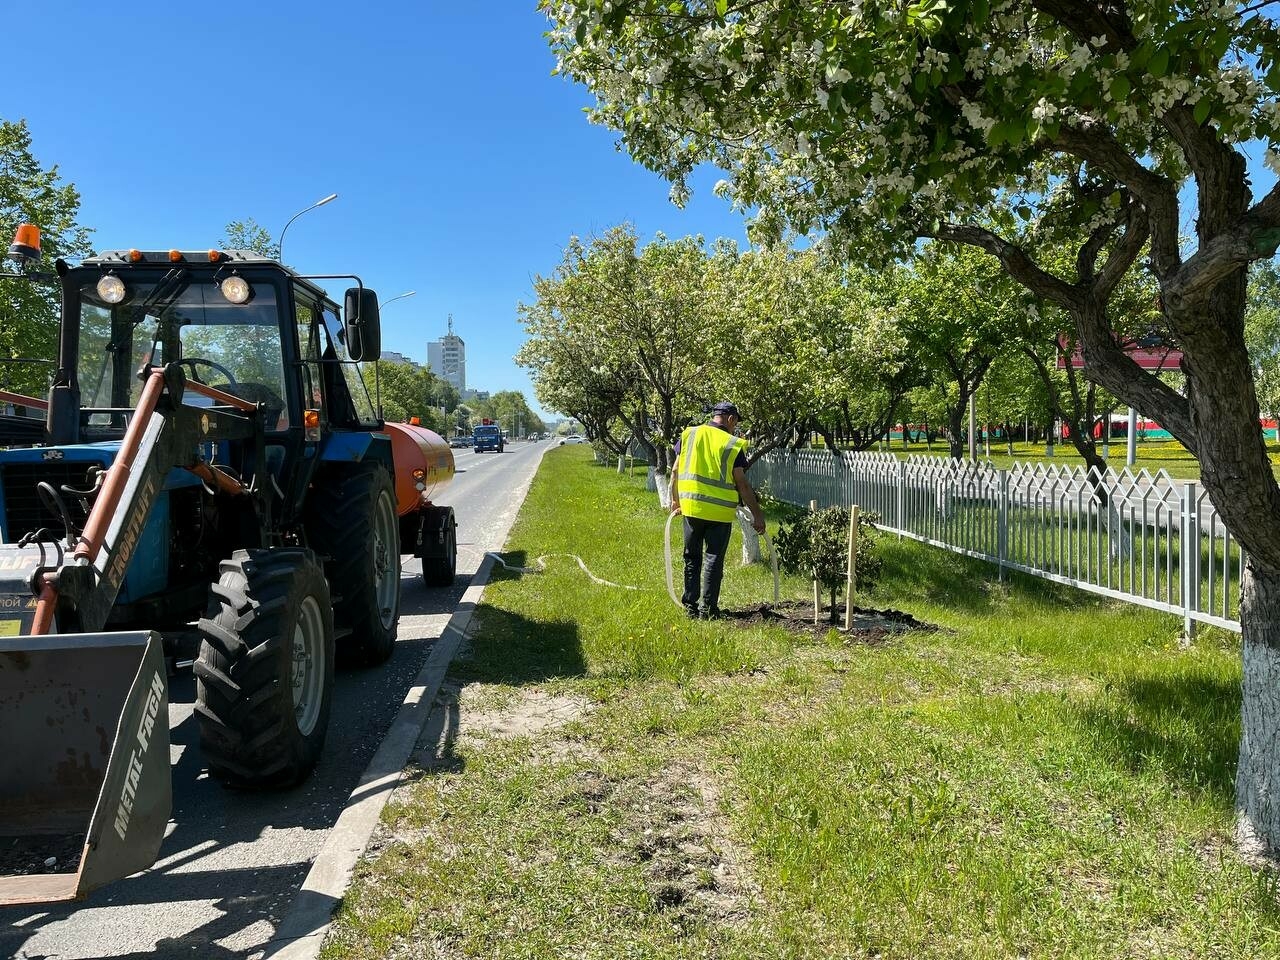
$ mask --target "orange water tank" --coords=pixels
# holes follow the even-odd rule
[[[395,485],[399,515],[406,515],[432,499],[452,480],[455,470],[453,453],[446,441],[433,431],[416,425],[387,422],[384,428],[391,440],[395,474]],[[415,477],[415,471],[421,471],[420,477]]]

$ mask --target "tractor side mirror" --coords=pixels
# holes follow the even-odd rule
[[[381,352],[380,319],[378,297],[372,289],[362,288],[348,288],[345,294],[344,319],[347,352],[352,360],[364,362],[379,360]]]

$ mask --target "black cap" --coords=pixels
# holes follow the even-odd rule
[[[742,419],[738,409],[734,403],[727,401],[722,401],[717,403],[713,406],[711,411],[712,415],[731,415]]]

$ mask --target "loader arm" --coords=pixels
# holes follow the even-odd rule
[[[267,484],[245,485],[197,457],[198,445],[221,440],[250,440],[255,471],[265,463],[263,432],[254,403],[197,382],[187,382],[179,365],[174,363],[151,370],[120,449],[95,500],[69,562],[42,578],[31,633],[39,635],[68,629],[84,632],[100,631],[107,622],[152,507],[171,468],[187,468],[220,491],[253,497],[266,529],[270,529],[271,498]],[[184,390],[195,391],[223,405],[197,408],[182,404]]]

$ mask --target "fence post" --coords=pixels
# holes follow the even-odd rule
[[[1184,628],[1183,635],[1187,642],[1195,638],[1196,622],[1191,614],[1196,609],[1199,589],[1198,570],[1199,549],[1198,534],[1198,514],[1195,491],[1196,484],[1192,481],[1185,481],[1182,488],[1179,550]]]
[[[905,520],[904,512],[906,460],[898,460],[898,475],[896,485],[896,520],[897,536],[899,540],[903,540],[903,532]]]
[[[997,530],[998,577],[1000,582],[1004,582],[1006,574],[1005,566],[1008,558],[1009,491],[1009,475],[1007,469],[1000,469],[998,473],[998,496],[999,494]]]

